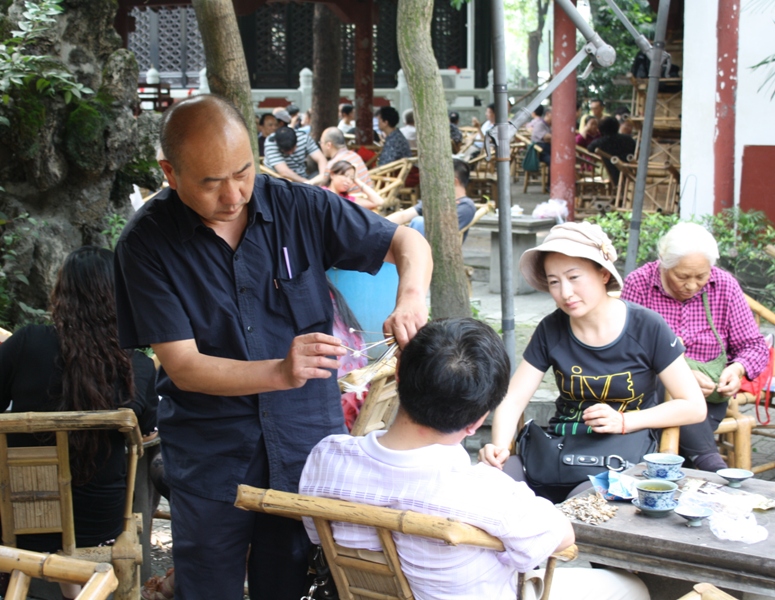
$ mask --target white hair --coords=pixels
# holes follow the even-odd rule
[[[707,259],[711,267],[715,265],[719,255],[718,246],[712,234],[700,224],[689,222],[680,222],[671,228],[660,240],[657,247],[658,255],[662,266],[667,269],[672,269],[686,256],[694,254],[701,254]]]

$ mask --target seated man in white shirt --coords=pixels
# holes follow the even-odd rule
[[[502,401],[509,384],[509,360],[500,337],[487,325],[471,318],[434,320],[423,327],[401,353],[397,376],[400,405],[396,419],[388,431],[375,431],[362,438],[336,434],[325,438],[311,451],[300,480],[300,493],[433,514],[474,525],[501,539],[506,549],[502,552],[470,546],[450,546],[438,540],[394,533],[394,537],[404,573],[417,600],[514,600],[518,572],[525,572],[531,581],[525,597],[531,600],[541,594],[543,572],[532,570],[553,552],[572,545],[575,533],[566,517],[547,500],[536,497],[530,489],[497,469],[481,464],[473,466],[461,440],[477,431],[490,411]],[[643,583],[632,574],[608,570],[563,568],[555,572],[550,599],[641,600],[650,597]],[[374,529],[355,525],[334,525],[334,538],[344,547],[377,550],[381,549]],[[314,526],[305,519],[305,525],[312,541],[319,542]]]

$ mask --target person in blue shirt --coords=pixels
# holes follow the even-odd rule
[[[296,600],[304,594],[309,541],[300,522],[240,510],[233,507],[238,483],[297,492],[300,473],[310,449],[326,435],[346,432],[335,373],[345,349],[331,334],[334,313],[324,272],[332,266],[376,273],[384,260],[395,263],[400,277],[395,309],[383,326],[402,348],[427,320],[426,296],[432,268],[430,249],[422,236],[317,188],[256,174],[248,131],[241,113],[227,101],[214,95],[197,95],[166,110],[160,126],[161,166],[171,186],[142,207],[125,229],[117,245],[117,299],[120,340],[123,347],[151,346],[162,364],[157,390],[161,398],[158,413],[166,480],[170,483],[176,599],[242,599],[246,557],[252,599]]]

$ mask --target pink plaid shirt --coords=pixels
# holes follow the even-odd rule
[[[634,302],[658,312],[672,329],[682,340],[686,348],[686,357],[703,362],[714,359],[720,352],[718,342],[707,320],[702,299],[702,291],[707,292],[713,323],[721,338],[726,344],[728,363],[737,362],[743,365],[749,379],[755,378],[765,369],[768,359],[768,349],[765,341],[759,330],[741,289],[734,277],[718,267],[712,267],[709,280],[702,290],[684,303],[668,295],[662,286],[658,260],[644,265],[631,273],[625,280],[621,295],[622,299]]]

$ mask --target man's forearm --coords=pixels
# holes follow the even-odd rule
[[[397,299],[401,299],[402,295],[421,295],[424,302],[430,283],[433,266],[433,261],[430,247],[425,239],[419,232],[407,227],[399,227],[395,233],[385,260],[396,265],[399,276],[399,283]]]
[[[306,182],[306,179],[301,177],[291,169],[287,165],[286,163],[282,162],[276,164],[272,167],[278,174],[292,181],[302,183]]]

